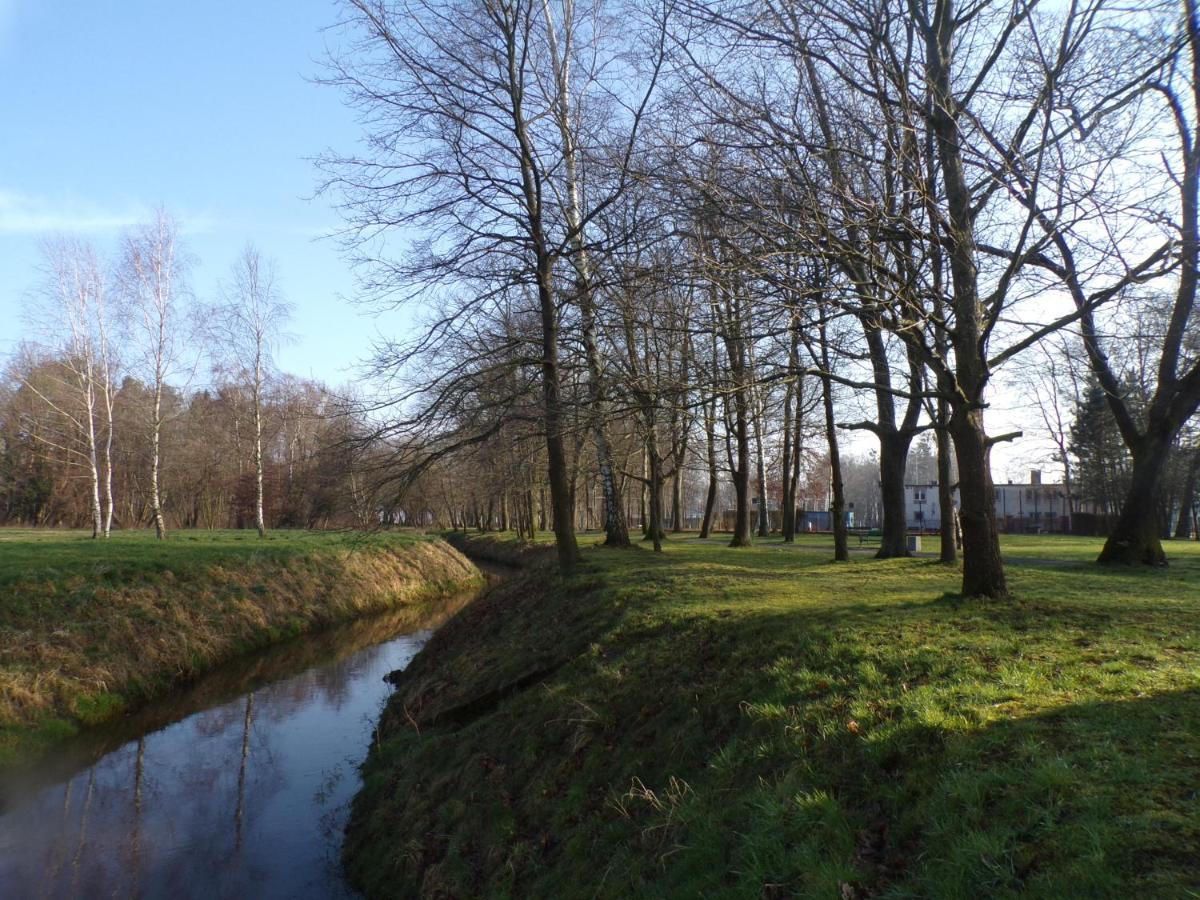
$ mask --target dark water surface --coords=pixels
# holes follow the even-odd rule
[[[356,767],[365,757],[375,722],[390,690],[382,676],[406,665],[428,637],[431,629],[471,597],[454,597],[418,620],[411,612],[391,614],[285,644],[224,666],[187,689],[155,703],[107,730],[87,732],[34,769],[6,775],[0,783],[0,897],[333,898],[355,896],[342,881],[337,859],[349,803],[360,784]]]

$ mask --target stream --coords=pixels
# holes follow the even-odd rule
[[[0,775],[0,897],[336,898],[357,896],[342,880],[339,859],[341,838],[375,723],[391,690],[382,677],[407,665],[437,625],[474,596],[474,592],[450,598],[420,613],[398,611],[297,639],[225,664],[184,689],[149,704],[111,726],[84,732],[32,767]]]

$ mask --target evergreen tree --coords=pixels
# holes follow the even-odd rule
[[[1127,489],[1132,461],[1105,396],[1103,388],[1094,376],[1090,376],[1086,384],[1071,427],[1069,450],[1074,458],[1077,483],[1076,493],[1080,500],[1092,504],[1097,511],[1109,514],[1118,512],[1120,501]],[[1128,389],[1129,381],[1127,377],[1122,385]]]

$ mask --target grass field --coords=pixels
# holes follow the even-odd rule
[[[0,588],[18,581],[35,582],[77,577],[134,578],[157,574],[165,568],[186,570],[239,559],[286,558],[301,553],[376,545],[398,546],[425,538],[416,532],[389,532],[375,535],[355,532],[272,531],[260,539],[254,530],[183,530],[170,533],[167,541],[156,540],[153,530],[115,531],[108,540],[93,540],[89,531],[71,530],[0,528]]]
[[[565,581],[545,571],[505,586],[477,602],[444,628],[403,677],[366,770],[347,845],[347,861],[356,880],[374,895],[604,897],[1198,897],[1200,885],[1200,545],[1170,543],[1171,568],[1150,572],[1091,566],[1099,540],[1024,536],[1005,540],[1013,602],[963,602],[955,597],[960,575],[930,559],[830,562],[828,537],[807,536],[794,548],[769,539],[743,551],[689,537],[668,539],[665,554],[587,549],[579,572]]]
[[[1048,560],[1060,563],[1091,563],[1095,561],[1104,543],[1103,538],[1062,535],[1035,535],[1001,534],[1001,552],[1006,559],[1019,562],[1023,560]],[[784,544],[778,535],[754,539],[754,545],[786,552],[793,551],[833,554],[832,536],[828,533],[800,533],[793,544]],[[1164,540],[1163,545],[1169,561],[1186,567],[1200,560],[1200,542],[1193,540],[1186,541]],[[849,548],[854,557],[871,557],[878,549],[878,542],[861,544],[856,536],[850,535]],[[940,549],[940,541],[937,535],[921,535],[921,558],[937,557]],[[585,531],[578,534],[580,547],[598,546],[603,540],[603,532]],[[715,548],[724,547],[730,542],[730,533],[713,533],[704,543]],[[695,532],[666,535],[666,543],[697,541]],[[553,542],[552,532],[539,532],[536,541],[545,545]],[[515,541],[515,533],[509,532],[501,537]],[[649,542],[642,542],[642,546],[649,548]]]
[[[94,541],[84,532],[1,529],[0,534],[0,765],[12,764],[75,732],[81,724],[96,723],[246,650],[362,615],[456,590],[479,579],[478,571],[443,542],[413,533],[358,534],[275,531],[262,540],[253,531],[179,531],[160,542],[148,531],[115,533],[108,541]]]

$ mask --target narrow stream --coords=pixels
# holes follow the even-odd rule
[[[390,689],[382,676],[408,664],[436,626],[474,595],[452,597],[418,619],[410,612],[394,613],[298,639],[226,665],[182,691],[154,703],[110,728],[86,732],[36,767],[0,777],[0,897],[338,898],[356,896],[342,881],[338,857],[349,804],[359,785],[357,767],[365,757],[372,731]]]

